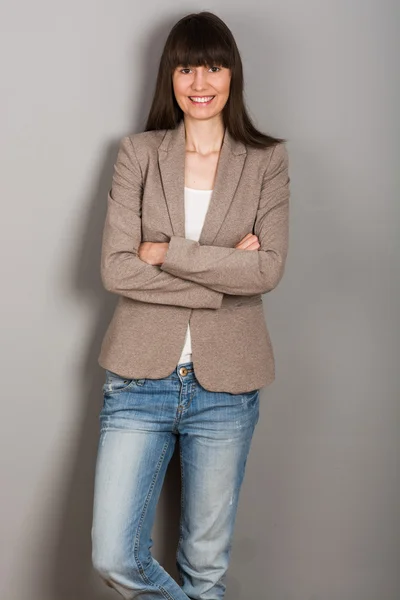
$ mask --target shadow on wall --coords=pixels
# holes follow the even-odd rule
[[[93,183],[93,193],[89,201],[86,196],[81,199],[82,204],[88,206],[86,222],[82,222],[81,247],[77,247],[66,272],[70,275],[70,280],[61,282],[79,297],[87,299],[96,315],[93,334],[87,349],[87,359],[81,363],[81,372],[76,373],[82,384],[81,389],[82,423],[76,429],[76,440],[70,440],[70,471],[64,474],[66,495],[61,502],[49,499],[49,506],[43,507],[43,522],[47,522],[55,504],[61,504],[62,508],[59,520],[51,530],[54,537],[43,541],[43,545],[54,548],[53,563],[46,563],[40,575],[36,574],[37,590],[30,588],[30,597],[45,600],[96,600],[116,597],[117,593],[106,586],[94,570],[91,561],[91,531],[95,465],[99,432],[98,415],[102,405],[102,389],[104,372],[97,362],[101,342],[113,312],[118,297],[105,292],[100,277],[100,261],[102,234],[106,212],[107,194],[110,187],[119,143],[119,139],[109,144],[99,168],[98,181]],[[156,515],[153,554],[169,573],[177,580],[175,557],[179,534],[180,487],[179,448],[177,443],[166,477]],[[137,68],[137,72],[145,74],[156,72],[164,38],[171,25],[164,23],[155,28],[139,57],[137,44],[133,42],[132,67],[142,61],[143,69]],[[135,99],[135,105],[147,108],[132,123],[138,123],[120,136],[143,130],[154,82],[152,77],[144,77],[139,100]],[[125,77],[133,78],[128,69]],[[131,95],[138,93],[136,85]],[[155,67],[149,70],[149,63]]]

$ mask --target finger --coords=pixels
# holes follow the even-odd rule
[[[258,239],[256,235],[250,234],[250,235],[246,240],[241,242],[242,247],[245,248],[250,244],[255,243],[253,242],[258,242]]]
[[[254,250],[258,250],[260,246],[261,245],[257,242],[255,242],[249,245],[245,248],[243,249],[251,251]]]
[[[250,239],[254,236],[253,235],[251,232],[249,233],[243,238],[242,239],[239,243],[241,244]]]
[[[239,249],[248,250],[258,249],[260,246],[259,242],[257,240],[253,242],[252,242],[249,244],[244,244],[236,247]]]

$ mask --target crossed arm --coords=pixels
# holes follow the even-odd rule
[[[262,294],[273,290],[281,280],[284,270],[288,247],[289,187],[290,179],[288,173],[288,154],[284,144],[278,144],[274,149],[268,166],[264,175],[260,199],[254,229],[260,245],[258,251],[248,251],[243,249],[201,245],[196,241],[180,237],[172,236],[163,262],[160,266],[160,270],[207,287],[212,290],[234,295],[245,295]]]
[[[287,150],[281,143],[275,147],[265,172],[254,230],[259,239],[260,247],[258,251],[212,246],[200,246],[199,242],[175,236],[171,237],[164,262],[159,266],[149,264],[139,259],[138,252],[141,241],[141,211],[142,179],[141,172],[131,140],[128,136],[122,139],[114,169],[112,186],[109,192],[106,218],[104,227],[101,257],[101,275],[103,284],[108,291],[140,301],[161,304],[168,304],[193,308],[220,308],[224,294],[250,295],[270,291],[276,286],[282,276],[287,252],[289,187]]]
[[[131,140],[127,135],[121,140],[114,169],[111,189],[108,191],[107,210],[103,231],[101,255],[101,278],[105,289],[113,293],[144,302],[193,308],[208,308],[217,309],[222,305],[223,293],[208,288],[200,284],[183,279],[163,271],[157,266],[148,264],[139,258],[138,249],[141,242],[141,217],[142,175]]]

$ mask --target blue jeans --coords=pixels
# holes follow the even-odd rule
[[[240,394],[207,391],[196,379],[192,362],[179,364],[169,376],[159,379],[125,379],[107,370],[103,391],[103,404],[100,414],[100,434],[96,466],[92,531],[92,563],[101,578],[126,599],[167,600],[221,600],[225,592],[225,575],[227,571],[239,495],[253,432],[259,418],[259,389]],[[176,557],[180,585],[175,581],[151,554],[151,534],[157,504],[168,464],[172,456],[177,438],[179,442],[181,471],[181,509],[180,534]]]

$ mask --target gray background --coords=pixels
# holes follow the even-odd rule
[[[90,537],[93,483],[103,373],[97,362],[99,346],[117,298],[102,289],[99,273],[101,234],[118,141],[125,134],[142,130],[154,85],[160,53],[170,27],[184,14],[208,8],[223,18],[234,33],[244,62],[246,101],[258,127],[288,139],[292,186],[290,248],[285,276],[278,288],[263,298],[277,363],[277,380],[261,393],[261,416],[254,440],[243,487],[228,578],[227,600],[397,600],[400,596],[399,563],[399,176],[395,171],[399,162],[399,2],[363,0],[247,0],[244,6],[224,0],[207,5],[191,2],[173,8],[160,1],[15,2],[3,0],[0,7],[2,219],[1,247],[2,269],[1,319],[2,353],[0,595],[3,600],[104,600],[118,597],[92,571]],[[179,481],[176,454],[167,476],[157,514],[154,554],[173,574],[179,499]]]

